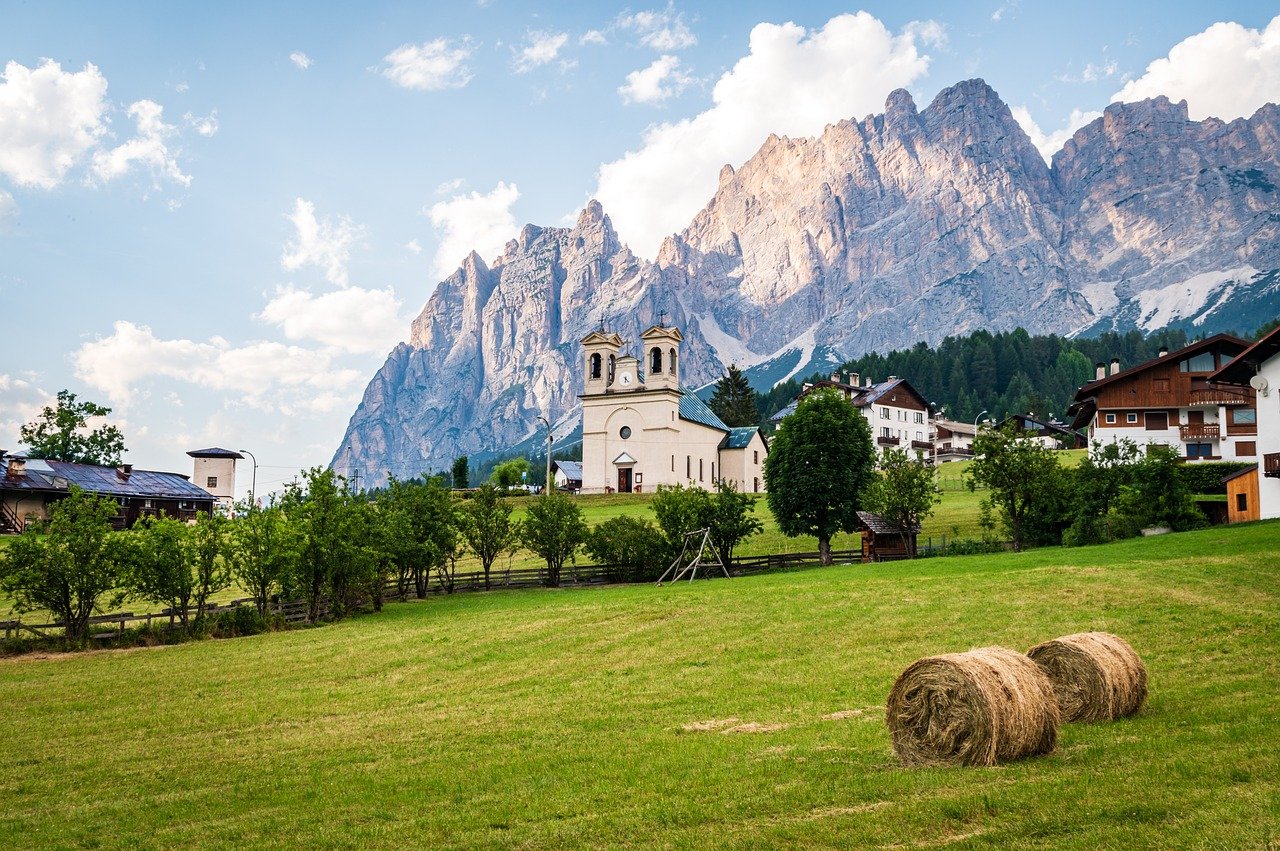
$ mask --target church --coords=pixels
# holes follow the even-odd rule
[[[734,483],[739,491],[756,494],[764,491],[763,464],[768,448],[759,427],[729,428],[693,391],[681,387],[679,377],[681,332],[659,323],[641,334],[643,361],[622,352],[624,344],[620,335],[600,329],[583,338],[584,392],[581,396],[583,429],[582,493],[651,492],[659,485],[691,485],[711,490],[720,479]]]

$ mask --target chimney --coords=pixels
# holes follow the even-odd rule
[[[840,375],[838,372],[834,372],[830,375],[830,379],[832,383],[840,383]]]
[[[25,458],[17,457],[10,457],[8,464],[6,474],[10,478],[21,478],[25,476]]]
[[[873,379],[869,374],[865,379],[865,387],[869,387],[873,386]]]
[[[847,383],[853,387],[857,387],[860,386],[860,377],[858,373],[849,373],[849,377]]]
[[[1163,345],[1159,348],[1158,357],[1162,358],[1168,355],[1168,347]]]
[[[1106,366],[1103,362],[1098,362],[1095,367],[1095,380],[1101,380],[1106,377]]]
[[[121,464],[117,466],[116,470],[118,478],[122,481],[128,481],[132,472],[132,464]]]
[[[1120,360],[1117,358],[1112,358],[1111,362],[1110,371],[1110,375],[1115,376],[1120,370]]]

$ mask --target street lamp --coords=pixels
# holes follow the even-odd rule
[[[974,424],[975,428],[975,436],[978,428],[978,422],[981,417],[985,414],[990,413],[985,409],[979,413],[975,418]]]
[[[551,460],[553,436],[551,430],[551,425],[548,419],[542,416],[536,418],[546,425],[547,431],[546,477],[544,481],[544,493],[549,493],[551,488]]]
[[[255,455],[248,450],[243,449],[239,451],[249,455],[253,462],[252,482],[250,496],[250,510],[256,509],[256,474],[258,466]]]

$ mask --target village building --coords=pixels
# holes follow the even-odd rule
[[[933,423],[928,402],[906,379],[893,376],[881,383],[875,383],[869,376],[864,380],[856,373],[835,373],[830,379],[805,384],[799,397],[770,419],[784,428],[785,418],[795,411],[801,399],[817,390],[830,389],[840,392],[869,423],[878,458],[888,448],[899,448],[921,460],[930,460],[934,449]]]
[[[863,563],[913,558],[917,551],[917,539],[920,529],[919,525],[904,529],[900,527],[878,514],[866,511],[857,511],[857,530],[861,533],[862,543],[862,559]]]
[[[29,521],[42,522],[49,519],[51,505],[68,496],[73,485],[89,493],[114,498],[119,505],[119,512],[112,521],[117,529],[127,528],[146,517],[169,517],[193,522],[199,513],[211,513],[216,497],[181,474],[135,469],[130,465],[106,466],[29,458],[0,452],[3,476],[0,480],[0,532],[15,533],[23,531]]]
[[[1064,423],[1053,419],[1048,421],[1040,419],[1029,413],[1012,415],[1001,422],[996,428],[1011,430],[1019,436],[1031,439],[1047,449],[1076,449],[1087,448],[1087,440],[1081,433],[1070,428]]]
[[[236,462],[244,457],[241,453],[216,447],[190,451],[188,455],[193,458],[193,482],[206,490],[213,495],[219,508],[225,513],[233,511],[234,505]]]
[[[960,460],[966,460],[973,457],[973,444],[979,427],[974,423],[949,420],[939,416],[934,422],[934,458],[937,463],[943,463]]]
[[[1113,443],[1127,438],[1141,447],[1154,443],[1174,447],[1186,460],[1256,460],[1258,428],[1255,392],[1251,386],[1214,385],[1209,378],[1250,347],[1248,342],[1227,334],[1218,334],[1173,352],[1162,352],[1158,358],[1122,370],[1118,360],[1112,360],[1109,374],[1104,364],[1098,364],[1095,379],[1081,387],[1068,411],[1072,429],[1088,428],[1089,442]]]
[[[623,352],[624,343],[619,335],[601,329],[583,338],[584,391],[581,396],[583,432],[581,487],[582,493],[649,492],[661,485],[687,484],[711,490],[722,479],[749,493],[764,492],[763,463],[768,450],[763,434],[757,427],[731,428],[723,423],[696,394],[680,385],[680,330],[659,323],[641,334],[642,360]]]
[[[1210,376],[1209,382],[1224,391],[1255,394],[1256,430],[1256,455],[1261,465],[1228,478],[1228,513],[1232,523],[1241,520],[1280,518],[1280,328],[1266,335]]]
[[[582,463],[577,461],[556,460],[552,462],[553,478],[553,484],[556,489],[578,491],[582,486]]]

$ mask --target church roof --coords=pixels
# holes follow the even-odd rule
[[[733,431],[691,390],[684,387],[679,404],[679,415],[681,419],[699,424],[725,432]]]
[[[721,448],[728,449],[743,449],[749,446],[752,440],[759,431],[759,427],[754,426],[732,428],[721,444]]]

